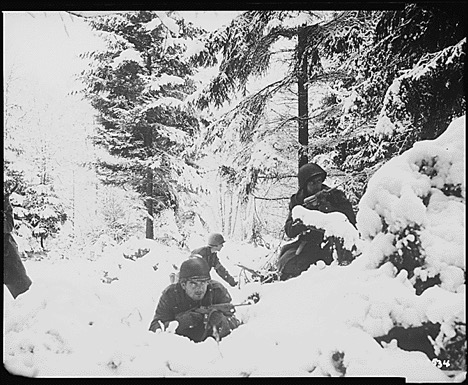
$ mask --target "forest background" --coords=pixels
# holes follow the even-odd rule
[[[4,193],[11,193],[16,225],[14,236],[34,285],[16,300],[4,289],[5,365],[11,372],[29,376],[72,375],[238,375],[300,375],[315,376],[398,375],[417,382],[457,379],[460,383],[466,375],[465,242],[464,116],[466,112],[464,70],[466,36],[461,7],[409,4],[391,9],[331,11],[255,11],[211,14],[202,25],[202,15],[183,12],[34,12],[4,13]],[[312,159],[329,172],[328,184],[342,187],[358,212],[358,225],[362,254],[347,266],[316,264],[296,279],[268,284],[250,282],[238,262],[255,268],[272,261],[285,241],[283,230],[289,196],[297,190],[297,167]],[[161,292],[169,282],[169,275],[194,247],[201,246],[210,231],[222,231],[228,240],[220,257],[240,283],[230,291],[236,304],[254,295],[258,303],[240,308],[237,313],[245,324],[220,344],[195,344],[171,333],[152,334],[146,330]],[[408,337],[390,341],[400,331],[410,334],[422,331],[432,353],[420,354]],[[318,349],[313,355],[303,353],[310,345]]]
[[[222,232],[226,238],[268,247],[273,251],[284,242],[283,228],[289,196],[296,191],[298,166],[308,160],[316,162],[328,171],[330,185],[340,185],[356,208],[371,176],[388,160],[410,148],[416,141],[437,138],[454,118],[466,112],[464,93],[465,20],[455,8],[409,4],[386,10],[306,11],[256,11],[236,12],[233,19],[211,32],[191,23],[188,13],[153,11],[87,13],[65,12],[43,15],[31,13],[23,14],[39,23],[60,26],[64,51],[54,56],[57,46],[52,45],[32,59],[13,45],[5,47],[4,106],[4,191],[17,186],[13,195],[18,243],[29,258],[48,258],[50,252],[65,255],[71,248],[92,259],[94,250],[141,236],[186,249],[212,231]],[[51,75],[62,80],[60,93],[53,81],[35,81],[17,63],[21,54],[31,61],[46,62]],[[17,27],[4,16],[6,42],[14,40]],[[79,53],[82,61],[60,62],[66,51]],[[73,70],[80,82],[69,80],[66,74]],[[34,38],[29,35],[29,44],[32,49]]]

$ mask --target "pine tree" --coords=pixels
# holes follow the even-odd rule
[[[454,117],[462,115],[466,110],[463,69],[466,38],[465,22],[462,14],[441,6],[408,4],[402,9],[382,12],[372,34],[372,42],[349,65],[353,80],[346,88],[357,91],[356,108],[347,113],[349,138],[338,145],[340,154],[336,161],[342,168],[357,172],[376,166],[411,147],[418,140],[433,139],[440,135]]]
[[[356,24],[362,28],[368,25],[369,15],[356,12],[334,12],[292,11],[249,11],[240,15],[227,27],[214,32],[208,39],[205,51],[200,56],[200,61],[212,65],[216,60],[215,53],[221,50],[223,55],[218,74],[205,89],[198,101],[199,107],[206,108],[212,104],[219,108],[228,100],[235,106],[207,132],[205,143],[215,143],[218,152],[225,154],[220,160],[219,174],[227,183],[226,187],[243,208],[233,211],[253,210],[258,200],[262,199],[263,181],[267,180],[283,184],[283,180],[295,182],[296,167],[290,165],[294,154],[298,154],[299,166],[306,162],[313,153],[319,135],[310,126],[312,100],[307,100],[317,88],[336,79],[345,78],[346,74],[343,70],[328,71],[322,64],[322,56],[330,39],[343,28],[351,29]],[[252,84],[262,81],[262,76],[268,75],[273,71],[278,75],[273,81],[261,83],[264,87],[258,87],[252,91]],[[357,40],[354,46],[347,49],[348,55],[359,48],[361,41]],[[278,202],[291,194],[282,189],[286,193],[273,201]],[[251,236],[255,238],[259,228],[253,228]],[[254,219],[253,227],[259,226],[259,222]],[[249,222],[244,218],[241,222],[245,224]]]
[[[191,157],[190,148],[192,137],[199,129],[199,123],[195,112],[186,101],[188,95],[195,91],[195,84],[192,78],[193,68],[185,49],[190,40],[200,34],[201,30],[185,24],[184,20],[172,12],[151,12],[142,11],[90,18],[92,28],[103,33],[109,46],[106,52],[92,52],[85,55],[95,59],[96,66],[81,75],[87,87],[86,96],[98,112],[97,127],[94,143],[106,149],[110,157],[106,159],[100,159],[97,165],[100,175],[105,183],[124,186],[129,185],[144,197],[147,210],[146,237],[153,238],[153,216],[167,208],[177,209],[178,203],[177,191],[180,187],[177,176],[187,167]]]

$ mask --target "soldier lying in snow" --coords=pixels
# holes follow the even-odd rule
[[[200,342],[211,336],[218,340],[230,334],[231,331],[239,326],[240,322],[234,315],[235,310],[231,303],[231,298],[226,288],[220,283],[211,279],[208,265],[203,258],[193,257],[181,263],[178,282],[170,285],[163,291],[156,309],[154,317],[148,329],[155,332],[159,329],[166,329],[173,320],[179,323],[174,333],[190,338],[193,342]]]

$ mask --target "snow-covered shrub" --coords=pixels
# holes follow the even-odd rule
[[[20,229],[20,234],[26,242],[21,243],[26,246],[25,251],[31,252],[42,251],[46,248],[45,240],[56,236],[67,219],[67,215],[64,206],[55,193],[52,185],[41,185],[31,186],[26,189],[23,195],[13,194],[13,204],[15,207],[15,214],[16,227]]]
[[[399,270],[406,269],[411,279],[414,275],[414,286],[419,285],[429,277],[440,276],[441,281],[451,291],[457,291],[458,287],[464,283],[464,279],[455,279],[461,275],[451,272],[451,268],[465,270],[463,246],[465,197],[464,164],[464,131],[465,117],[454,121],[443,135],[436,140],[418,142],[409,150],[400,156],[393,159],[380,168],[369,182],[367,191],[360,202],[357,216],[358,228],[363,239],[368,245],[377,249],[369,262],[377,267],[390,260]],[[457,282],[449,283],[450,278]],[[448,243],[455,239],[461,241]]]
[[[109,235],[117,242],[125,241],[135,234],[142,230],[142,208],[139,203],[139,199],[136,193],[126,191],[109,186],[102,190],[100,197],[100,210],[99,214],[106,226],[104,233]]]
[[[464,175],[465,127],[465,116],[454,120],[440,137],[434,140],[417,142],[411,149],[389,161],[376,172],[369,182],[367,190],[360,202],[357,217],[357,226],[363,241],[364,257],[368,266],[376,268],[390,262],[396,267],[396,271],[406,270],[409,283],[415,288],[415,294],[420,295],[427,289],[437,285],[448,292],[463,294],[465,290],[465,199],[466,195]],[[442,315],[432,317],[429,322],[441,324],[440,333],[432,344],[441,352],[438,357],[447,357],[452,362],[451,367],[466,368],[466,343],[459,344],[466,334],[466,320],[445,320]]]

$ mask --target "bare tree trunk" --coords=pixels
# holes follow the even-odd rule
[[[152,169],[148,167],[147,171],[146,180],[147,185],[146,192],[147,196],[146,201],[147,214],[146,221],[146,239],[154,239],[153,219],[154,215],[153,202],[153,174]]]
[[[308,162],[308,156],[307,152],[308,142],[308,88],[307,81],[308,83],[307,68],[307,54],[305,53],[306,43],[306,26],[301,26],[298,30],[298,75],[297,73],[298,81],[298,139],[300,146],[298,154],[299,161],[298,166],[299,168]]]
[[[218,186],[219,192],[219,207],[221,223],[221,229],[224,233],[226,226],[226,219],[225,215],[226,211],[226,205],[224,200],[223,181],[221,177],[219,177],[219,182]]]
[[[154,218],[153,193],[153,171],[151,167],[147,167],[145,184],[146,186],[146,198],[145,205],[147,209],[146,226],[146,239],[154,239],[153,216]],[[144,141],[148,156],[151,156],[152,152],[152,131],[151,127],[146,127],[144,135]]]
[[[145,204],[147,209],[146,226],[146,239],[154,239],[154,222],[153,220],[154,216],[153,193],[153,171],[151,167],[147,167],[146,174],[146,200]],[[144,130],[144,143],[148,157],[151,157],[153,154],[152,148],[153,140],[153,136],[152,127],[146,127]],[[151,76],[151,69],[152,65],[151,54],[149,51],[147,54],[146,66]]]

